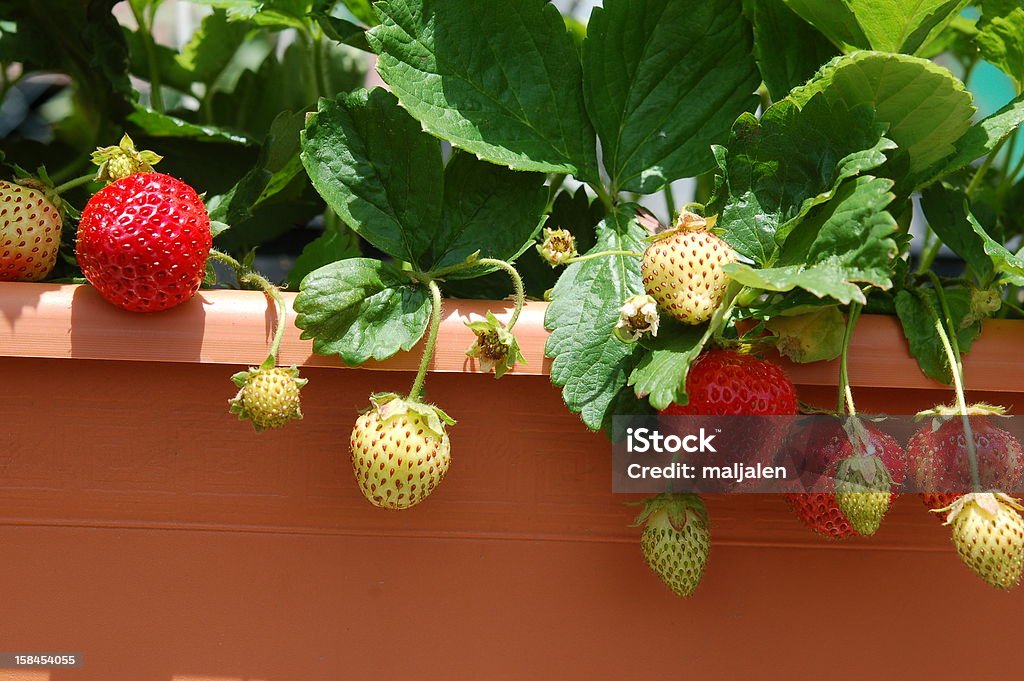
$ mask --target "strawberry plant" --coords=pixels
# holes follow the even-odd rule
[[[999,587],[1019,573],[1017,552],[993,567],[978,538],[1003,533],[1019,544],[1016,501],[995,495],[1020,483],[1019,443],[986,419],[1000,410],[967,404],[962,360],[990,318],[1021,318],[1024,277],[1023,221],[1024,9],[1009,1],[605,0],[581,21],[546,0],[206,0],[192,36],[176,45],[160,37],[161,0],[0,1],[0,97],[24,97],[26,82],[50,77],[63,104],[19,121],[0,121],[11,182],[0,184],[0,280],[89,281],[104,297],[131,311],[158,311],[187,301],[203,283],[216,285],[214,262],[234,272],[239,286],[262,290],[276,306],[278,326],[265,363],[235,375],[230,410],[260,430],[301,418],[298,369],[276,366],[287,310],[280,288],[295,289],[296,323],[315,351],[356,366],[419,348],[420,367],[406,394],[376,394],[355,421],[349,445],[357,486],[373,505],[408,509],[432,493],[453,463],[447,430],[455,421],[427,399],[426,384],[447,296],[492,299],[495,313],[466,323],[477,338],[465,354],[499,378],[524,362],[515,333],[525,298],[544,299],[551,379],[585,428],[608,431],[615,415],[794,415],[799,408],[793,385],[779,367],[755,356],[774,349],[797,363],[841,359],[836,432],[824,433],[810,455],[836,479],[789,501],[808,526],[833,538],[876,532],[905,474],[930,490],[929,505],[949,508],[956,545],[970,566]],[[957,403],[922,416],[936,421],[909,442],[910,471],[901,446],[857,414],[845,359],[860,312],[895,315],[924,375],[953,387]],[[682,596],[693,591],[707,561],[708,517],[701,499],[666,492],[645,507],[644,550],[651,567]],[[1010,92],[994,111],[981,112],[971,89],[980,65],[1003,73]],[[272,281],[254,270],[268,252],[289,262]],[[782,435],[759,433],[757,446],[768,460]],[[27,180],[15,166],[49,170]],[[946,474],[958,478],[956,491],[938,485]],[[367,80],[372,65],[384,88]]]

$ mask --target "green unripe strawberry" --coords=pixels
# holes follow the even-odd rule
[[[1024,509],[1013,499],[1003,493],[972,493],[960,497],[950,506],[946,524],[952,526],[952,539],[958,553],[964,563],[987,583],[998,588],[1008,590],[1019,584],[1024,569],[1024,518],[1017,512]]]
[[[298,420],[303,418],[300,406],[300,390],[308,381],[299,377],[299,373],[296,367],[274,367],[270,368],[254,368],[231,377],[239,388],[237,395],[229,401],[231,413],[237,414],[241,420],[250,420],[257,431],[280,428],[291,420]]]
[[[708,321],[723,300],[729,280],[722,268],[727,264],[735,261],[737,257],[732,248],[712,232],[706,220],[692,213],[683,213],[676,228],[661,234],[648,246],[643,255],[641,269],[645,291],[655,299],[662,310],[682,323],[694,325]]]
[[[62,217],[57,207],[43,190],[0,180],[0,281],[39,281],[47,277],[55,266],[61,239]]]
[[[636,520],[635,525],[644,524],[641,542],[642,551],[649,566],[674,593],[681,597],[686,597],[692,594],[700,582],[708,560],[710,548],[710,533],[706,508],[700,497],[692,494],[663,494],[644,501],[644,508]]]
[[[876,456],[855,455],[840,462],[837,467],[835,482],[835,500],[837,505],[857,533],[870,537],[876,533],[890,507],[891,497],[892,477],[882,460]]]
[[[354,473],[361,492],[373,505],[390,510],[402,510],[412,507],[426,499],[441,482],[448,471],[451,459],[449,439],[444,427],[456,423],[438,407],[400,398],[392,393],[371,396],[372,407],[358,418],[351,434],[350,445]]]

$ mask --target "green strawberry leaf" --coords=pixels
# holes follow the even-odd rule
[[[995,150],[1002,141],[1016,130],[1024,121],[1024,93],[994,113],[974,125],[955,142],[955,154],[934,164],[911,178],[911,186],[917,189],[931,184],[940,178],[965,167],[972,162]]]
[[[544,174],[515,172],[462,153],[454,153],[444,168],[439,141],[420,131],[418,123],[400,108],[395,97],[380,89],[369,92],[361,90],[333,101],[321,100],[319,112],[309,118],[302,140],[302,159],[316,188],[332,209],[354,230],[379,249],[424,271],[460,264],[475,252],[485,258],[514,259],[531,245],[548,202]],[[451,274],[451,278],[472,278],[491,271],[486,267]]]
[[[593,430],[599,429],[605,421],[607,413],[627,379],[637,360],[635,356],[636,345],[622,343],[611,335],[619,316],[619,308],[626,298],[643,292],[639,258],[624,256],[610,256],[574,263],[567,267],[554,288],[544,323],[551,332],[546,345],[546,354],[552,358],[551,381],[561,387],[564,401],[571,411],[580,413],[585,424]],[[646,233],[635,220],[636,205],[620,205],[597,226],[597,243],[592,252],[608,250],[643,250]]]
[[[302,136],[302,160],[314,186],[327,203],[349,226],[377,248],[398,259],[419,264],[430,251],[441,217],[441,199],[444,183],[441,150],[437,141],[421,133],[419,124],[402,109],[392,95],[379,88],[372,91],[360,90],[333,100],[321,100],[317,113],[310,116]]]
[[[830,361],[840,356],[842,352],[846,321],[836,306],[827,306],[797,315],[782,315],[774,316],[766,322],[766,326],[776,338],[775,344],[780,354],[797,363],[811,363],[819,361]]]
[[[868,40],[851,7],[851,0],[834,0],[830,2],[822,2],[818,0],[785,0],[789,8],[827,37],[838,47],[846,49],[868,46]]]
[[[753,44],[750,26],[736,0],[607,0],[592,13],[583,50],[584,86],[588,110],[601,140],[604,162],[614,190],[653,194],[675,179],[697,175],[714,167],[710,144],[724,142],[736,116],[757,106],[753,93],[761,80],[752,54]]]
[[[253,215],[260,205],[286,189],[303,170],[299,157],[299,136],[304,125],[305,113],[285,111],[280,113],[274,121],[268,134],[255,167],[248,172],[225,194],[213,198],[209,201],[211,218],[238,226]]]
[[[968,0],[917,0],[910,2],[903,0],[835,0],[828,2],[817,0],[785,0],[791,8],[827,36],[837,45],[846,49],[865,48],[888,52],[914,53],[936,35],[968,4]]]
[[[747,113],[737,120],[727,149],[715,148],[722,179],[719,189],[722,237],[740,253],[760,264],[771,264],[777,254],[778,244],[812,207],[827,200],[843,180],[879,166],[886,161],[885,151],[894,148],[873,119],[870,107],[863,106],[850,110],[841,102],[830,103],[823,95],[809,99],[802,109],[787,99],[771,106],[759,120]]]
[[[224,143],[246,146],[257,146],[259,141],[243,134],[214,126],[197,124],[135,104],[135,111],[126,120],[145,135],[157,138],[191,139],[199,142]]]
[[[1024,286],[1024,247],[1015,254],[998,242],[991,238],[972,213],[968,212],[966,217],[975,234],[981,239],[984,251],[991,259],[994,270],[1002,276],[1002,282],[1016,286]]]
[[[364,51],[371,51],[366,38],[366,29],[352,22],[324,13],[315,13],[314,17],[327,37],[334,41],[348,45]]]
[[[897,294],[895,302],[896,310],[911,352],[916,359],[923,374],[942,383],[951,384],[952,379],[945,351],[935,328],[935,317],[943,317],[935,290],[922,288],[914,290],[902,290]],[[964,320],[965,324],[955,330],[961,353],[966,354],[981,332],[981,320],[971,318],[971,292],[966,289],[945,289],[944,294],[953,320]]]
[[[535,0],[505,0],[501,2],[481,2],[477,0],[384,0],[374,4],[382,23],[367,33],[370,44],[379,55],[378,71],[405,107],[432,134],[489,161],[520,170],[574,174],[582,180],[598,181],[595,134],[585,110],[579,54],[555,5]]]
[[[229,21],[226,13],[222,11],[215,11],[203,19],[199,28],[175,59],[177,66],[187,72],[193,82],[201,83],[212,88],[231,63],[237,52],[244,42],[250,30],[249,26],[243,23]]]
[[[914,53],[936,35],[968,4],[968,0],[915,0],[911,2],[904,0],[847,0],[868,41],[863,47],[885,52]]]
[[[292,28],[302,31],[307,30],[305,19],[311,10],[311,0],[191,0],[192,2],[226,10],[227,19],[236,22],[248,22],[266,28],[277,30]]]
[[[766,291],[785,292],[800,288],[822,298],[829,297],[845,304],[852,302],[867,303],[861,286],[866,284],[885,289],[892,287],[891,273],[899,249],[893,237],[897,229],[897,221],[884,209],[893,201],[892,180],[863,176],[846,183],[835,192],[834,198],[811,213],[791,234],[785,243],[778,267],[758,269],[742,263],[729,264],[724,268],[730,277],[741,284]]]
[[[872,279],[873,273],[843,265],[836,256],[819,262],[807,265],[797,265],[760,269],[753,268],[743,263],[733,263],[725,266],[725,270],[731,279],[746,286],[766,291],[779,292],[787,292],[797,288],[803,289],[821,298],[832,298],[844,304],[856,301],[862,304],[866,303],[866,298],[857,282],[875,283]]]
[[[817,30],[787,7],[784,0],[745,0],[745,6],[754,28],[754,47],[758,66],[769,94],[774,101],[782,100],[793,88],[803,84],[823,65],[838,54],[836,46]]]
[[[790,98],[803,107],[817,94],[822,93],[833,103],[842,102],[850,109],[866,104],[874,108],[876,121],[888,126],[886,136],[897,144],[899,149],[893,156],[892,166],[906,169],[906,174],[913,177],[924,169],[953,154],[957,140],[968,130],[975,110],[971,96],[962,82],[946,69],[930,61],[906,55],[874,52],[858,52],[835,59],[822,68],[815,77],[804,86],[793,91]]]
[[[969,219],[968,200],[965,192],[942,184],[936,184],[924,190],[921,197],[921,206],[932,230],[942,241],[971,267],[982,282],[988,282],[994,273],[993,260],[986,251],[984,238],[975,232]]]
[[[837,255],[844,264],[877,271],[877,280],[886,280],[898,250],[894,235],[898,228],[895,220],[886,209],[896,197],[891,191],[893,183],[890,179],[862,176],[845,183],[835,192],[832,200],[814,210],[789,236],[784,245],[780,260],[782,264],[817,262]],[[886,282],[882,287],[887,288],[892,284]]]
[[[1003,16],[997,16],[988,21],[980,31],[976,39],[982,58],[996,66],[1013,79],[1019,91],[1024,90],[1024,7],[1019,7]]]
[[[689,368],[703,348],[705,326],[690,326],[664,321],[657,337],[646,340],[642,343],[650,352],[644,353],[629,376],[628,385],[633,387],[637,398],[647,398],[652,408],[659,410],[664,409],[673,403],[687,404],[685,387]]]
[[[540,229],[548,198],[544,174],[515,172],[503,167],[480,161],[468,153],[454,153],[445,168],[443,206],[441,224],[433,239],[431,269],[437,269],[461,263],[475,252],[482,258],[514,260],[533,244],[534,238]],[[451,274],[448,278],[471,278],[491,270],[475,269]]]
[[[323,355],[337,354],[349,365],[359,365],[370,359],[383,360],[400,351],[408,351],[423,337],[429,321],[431,306],[427,288],[412,281],[405,273],[393,266],[374,259],[354,258],[333,263],[314,271],[302,281],[300,294],[296,297],[294,308],[297,314],[296,324],[303,332],[301,338],[314,340],[314,351]]]
[[[360,256],[359,237],[355,232],[343,226],[341,230],[335,229],[329,229],[316,239],[305,246],[302,252],[296,259],[288,275],[289,288],[298,289],[303,279],[310,273],[322,267],[335,262]]]

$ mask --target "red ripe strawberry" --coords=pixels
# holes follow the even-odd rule
[[[797,413],[797,400],[794,386],[782,370],[777,366],[749,355],[727,350],[710,350],[700,355],[691,368],[686,381],[687,405],[673,404],[659,412],[664,415],[793,415]]]
[[[691,368],[686,379],[687,405],[672,404],[658,413],[668,416],[792,416],[797,413],[797,398],[793,384],[778,366],[746,354],[725,350],[709,350],[700,355]],[[748,452],[746,463],[772,465],[788,430],[788,419],[759,419],[756,423],[748,422],[737,428],[718,434],[718,450],[723,457],[738,452]],[[714,457],[702,454],[700,463],[711,464]]]
[[[174,178],[158,173],[138,173],[119,180],[94,195],[85,208],[78,230],[77,251],[78,262],[90,283],[110,302],[129,311],[148,312],[164,310],[189,300],[196,292],[203,281],[206,263],[212,244],[209,216],[201,199],[190,186]]]
[[[840,539],[857,534],[836,502],[832,478],[839,463],[854,456],[853,446],[841,423],[837,420],[813,426],[802,448],[806,451],[804,469],[809,479],[805,478],[812,492],[804,494],[785,494],[788,504],[803,522],[813,530],[829,538]],[[901,484],[906,476],[906,458],[903,449],[893,437],[864,422],[868,452],[882,460],[894,484]]]
[[[951,495],[955,497],[973,490],[967,443],[962,419],[946,406],[933,410],[937,418],[930,419],[911,437],[907,449],[911,478],[916,489],[943,496]],[[999,411],[981,405],[976,405],[968,409],[982,491],[1016,490],[1024,476],[1024,454],[1017,438],[1009,432],[995,426],[989,416]],[[946,502],[938,508],[950,505]]]

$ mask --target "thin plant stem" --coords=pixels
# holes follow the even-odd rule
[[[564,260],[563,264],[569,264],[609,256],[643,257],[643,253],[629,250],[608,250],[574,257]]]
[[[518,320],[525,302],[525,290],[523,281],[521,276],[514,266],[507,262],[499,259],[484,258],[477,261],[479,265],[495,267],[507,273],[511,279],[515,290],[515,306],[514,311],[507,325],[507,328],[510,332]]]
[[[674,194],[670,183],[664,187],[664,193],[668,217],[668,223],[670,224],[674,222],[676,214],[676,206]]]
[[[428,335],[418,370],[412,386],[407,399],[414,402],[419,400],[430,364],[433,357],[439,332],[442,312],[441,292],[437,282],[431,279],[427,283],[431,293],[431,317]]]
[[[933,321],[936,331],[947,357],[953,382],[963,427],[973,487],[975,492],[981,492],[980,474],[972,428],[970,422],[964,389],[964,378],[958,342],[954,332],[949,309],[941,283],[936,275],[931,278],[945,322],[936,315],[930,305],[925,305],[933,313]],[[951,330],[947,333],[947,326]]]
[[[589,185],[595,192],[607,209],[613,208],[614,204],[613,197],[605,188],[601,183],[597,182]]]
[[[266,362],[276,365],[286,326],[288,308],[279,288],[259,273],[243,265],[233,257],[215,249],[211,249],[209,257],[213,260],[227,265],[233,269],[240,285],[246,285],[262,290],[267,297],[276,305],[278,312],[275,332]]]
[[[63,183],[55,187],[53,191],[59,195],[68,191],[96,180],[96,173],[91,173]]]
[[[1006,142],[1008,138],[1003,138],[988,155],[976,171],[966,189],[966,194],[969,199],[972,198],[990,168]]]
[[[151,89],[150,100],[151,108],[160,113],[164,113],[164,104],[162,96],[162,83],[156,51],[156,45],[152,35],[152,29],[151,22],[147,21],[144,13],[137,3],[129,2],[131,9],[136,21],[143,43],[146,55]]]
[[[862,307],[859,303],[852,303],[849,309],[846,329],[844,335],[840,366],[840,382],[837,409],[839,414],[847,413],[851,416],[856,416],[856,410],[849,381],[848,362],[849,347],[852,337],[853,330],[859,318]]]

